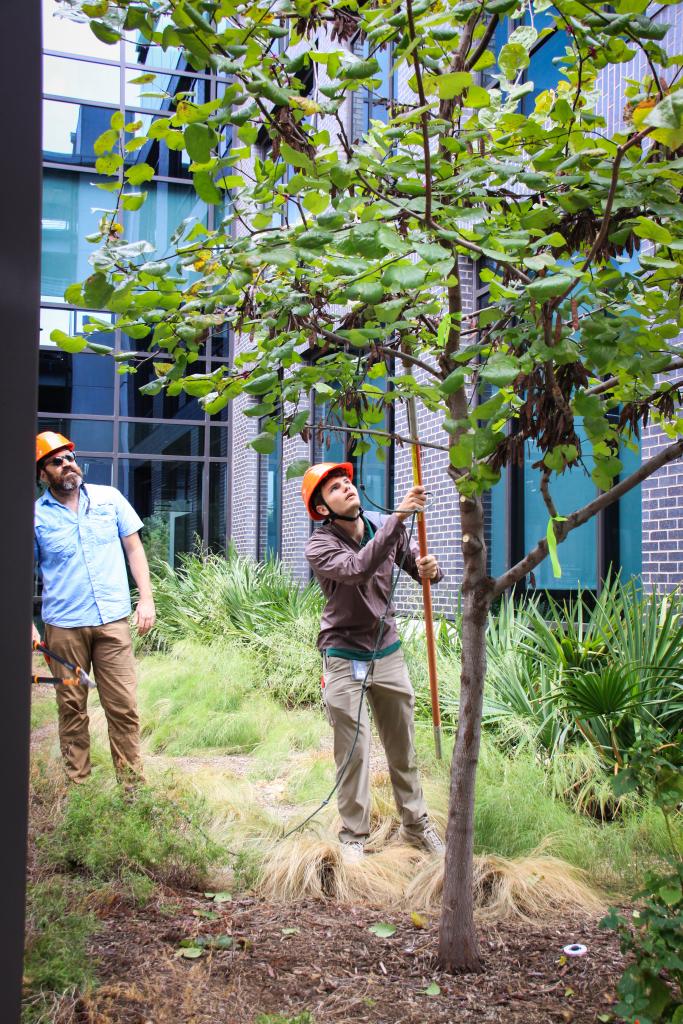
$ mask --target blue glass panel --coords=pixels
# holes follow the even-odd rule
[[[74,443],[77,453],[85,451],[93,451],[108,452],[113,450],[113,421],[101,420],[81,420],[62,417],[56,418],[38,417],[38,431],[50,430],[59,432],[68,438]]]
[[[109,193],[100,191],[93,187],[94,182],[106,180],[87,172],[82,173],[49,169],[44,169],[43,181],[42,236],[42,257],[41,292],[44,299],[62,302],[65,288],[72,283],[85,279],[92,271],[88,258],[94,247],[85,241],[85,235],[96,232],[101,214],[95,208],[108,208],[113,199]]]
[[[144,421],[146,422],[121,422],[120,427],[120,452],[127,453],[151,455],[156,454],[203,457],[204,451],[204,426],[190,426],[168,422]]]
[[[227,545],[227,476],[228,468],[226,463],[211,463],[209,469],[209,509],[208,542],[210,549],[215,552],[224,552]]]
[[[170,397],[164,392],[154,396],[140,394],[140,387],[157,377],[150,361],[140,363],[136,373],[122,376],[120,382],[120,414],[125,417],[155,419],[177,419],[204,420],[204,414],[196,398],[192,398],[183,392],[178,397]],[[204,372],[205,364],[201,361],[193,365],[194,372]]]
[[[146,163],[154,168],[156,174],[163,177],[180,178],[191,178],[189,169],[190,159],[185,151],[170,150],[163,141],[156,139],[150,139],[138,149],[124,154],[126,167],[138,164]],[[140,136],[148,133],[154,118],[148,113],[138,111],[126,110],[126,123],[132,123],[143,122],[137,133]]]
[[[40,350],[39,361],[38,402],[39,412],[95,414],[113,415],[115,370],[110,359],[92,354],[71,354],[58,350]]]
[[[558,548],[558,555],[562,570],[561,578],[556,579],[553,575],[550,559],[546,558],[535,570],[537,588],[556,590],[574,589],[580,585],[585,588],[595,588],[597,583],[596,573],[597,563],[597,536],[598,522],[595,518],[574,531]],[[534,547],[540,538],[545,536],[549,516],[540,491],[540,471],[531,467],[541,457],[538,449],[530,444],[525,458],[524,471],[524,547],[526,552]],[[596,496],[596,488],[588,475],[579,467],[551,479],[550,488],[558,513],[563,516],[581,507]],[[590,469],[590,450],[588,444],[583,441],[584,460]]]
[[[45,100],[43,106],[43,156],[46,161],[89,166],[94,166],[96,158],[93,147],[95,139],[109,128],[112,110],[89,105]]]
[[[145,239],[155,246],[155,255],[149,258],[161,259],[173,251],[169,249],[169,239],[181,221],[191,215],[204,224],[207,222],[207,205],[199,200],[191,187],[180,184],[156,182],[149,191],[147,200],[138,211],[126,211],[124,220],[127,239]]]
[[[108,486],[112,486],[113,482],[113,460],[104,458],[95,458],[87,456],[79,461],[80,466],[83,472],[84,480],[89,483]]]
[[[202,462],[181,462],[123,459],[119,461],[118,486],[143,520],[144,526],[141,536],[149,556],[162,558],[173,565],[177,564],[179,554],[194,547],[196,536],[202,536]]]

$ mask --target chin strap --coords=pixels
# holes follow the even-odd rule
[[[347,516],[330,511],[325,521],[328,522],[332,522],[339,520],[350,522],[355,522],[364,516],[364,510],[360,507],[357,514],[353,516]]]

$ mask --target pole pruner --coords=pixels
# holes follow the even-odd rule
[[[440,707],[439,703],[436,646],[434,633],[431,591],[431,581],[423,577],[422,584],[425,629],[435,750],[437,759],[442,760],[442,739]],[[411,446],[413,477],[414,486],[423,485],[421,455],[420,445],[414,442]],[[408,432],[412,441],[417,442],[418,437],[416,403],[414,397],[408,397],[407,402]],[[424,513],[417,513],[417,521],[418,541],[420,557],[428,555],[427,533]]]
[[[32,646],[33,650],[43,655],[49,667],[51,659],[62,665],[70,671],[74,673],[74,678],[62,678],[42,676],[33,676],[32,680],[35,684],[48,682],[54,685],[58,684],[73,685],[83,685],[89,688],[95,688],[96,684],[84,670],[78,665],[64,659],[47,648],[42,642],[40,643],[34,640]]]

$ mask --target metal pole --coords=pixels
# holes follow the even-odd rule
[[[0,1022],[14,1024],[20,1020],[24,934],[28,806],[31,652],[33,512],[35,486],[36,381],[38,365],[41,179],[41,8],[39,0],[24,0],[11,6],[11,45],[6,45],[0,70],[2,94],[13,99],[3,109],[5,146],[0,173],[0,222],[3,231],[0,246],[0,306],[2,310],[3,366],[0,381],[0,429],[9,463],[0,521],[0,532],[4,539],[0,596],[0,619],[2,623],[4,691],[3,712],[0,721],[0,777],[3,781],[2,800],[3,835],[0,850],[0,874],[3,880],[2,941],[0,995]]]
[[[441,720],[438,689],[438,681],[436,651],[436,643],[434,634],[431,592],[431,581],[425,577],[422,582],[424,617],[431,701],[435,750],[437,759],[442,760],[442,743]],[[416,404],[413,396],[407,399],[408,433],[412,440],[417,441],[418,437]],[[423,485],[420,445],[414,443],[411,447],[414,486]],[[427,532],[424,514],[420,512],[417,516],[418,544],[421,558],[428,554]]]

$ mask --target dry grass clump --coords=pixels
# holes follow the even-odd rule
[[[373,907],[391,909],[405,904],[415,909],[433,911],[440,905],[443,886],[444,860],[395,841],[382,845],[382,840],[393,830],[393,824],[384,820],[373,830],[367,849],[376,851],[357,863],[345,863],[338,841],[307,835],[296,835],[265,852],[258,889],[266,898],[278,902],[288,902],[310,898],[332,898],[341,902],[360,902]],[[584,873],[559,859],[540,852],[530,856],[510,859],[492,855],[475,857],[474,885],[477,916],[481,921],[496,922],[513,918],[533,923],[571,912],[594,914],[604,910],[603,903],[587,883]]]

